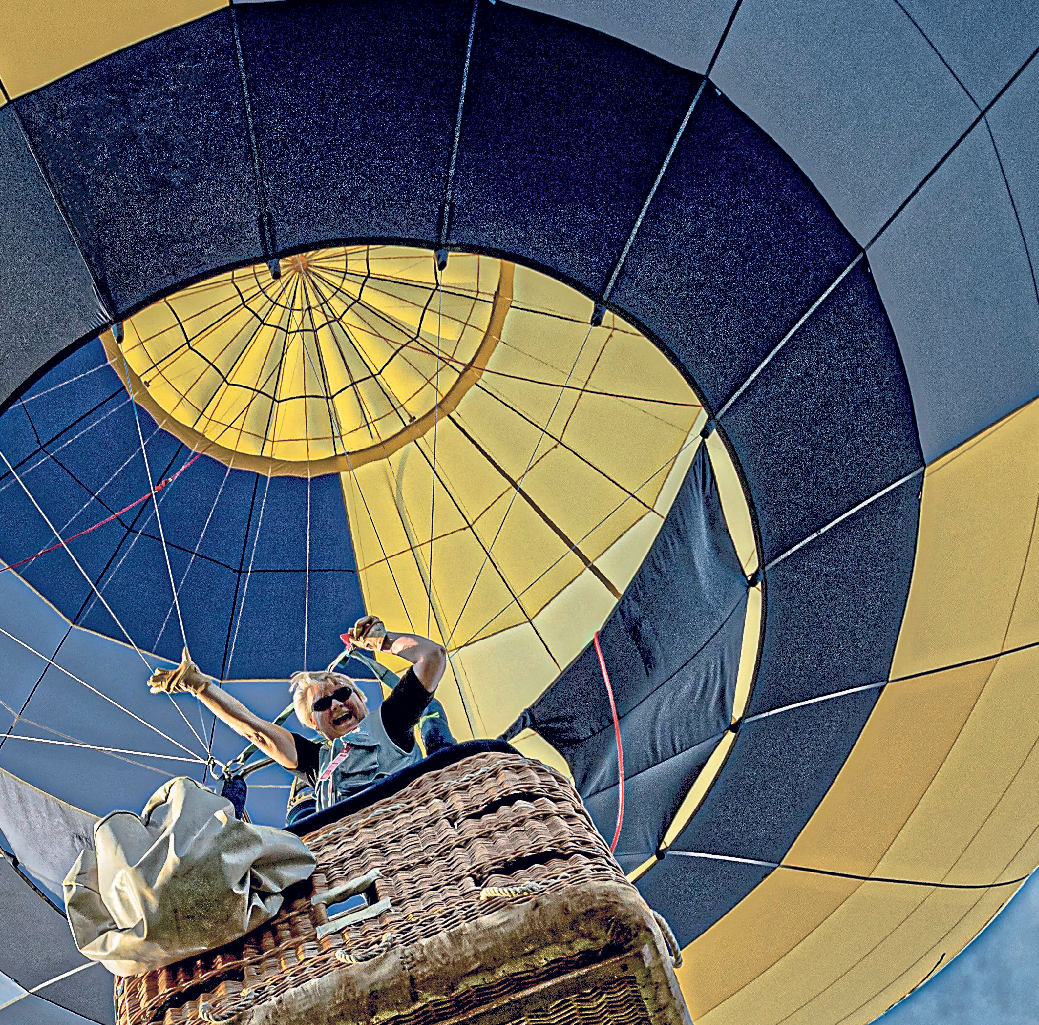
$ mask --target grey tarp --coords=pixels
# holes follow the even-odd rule
[[[257,826],[236,819],[230,802],[183,776],[167,782],[151,799],[141,815],[118,811],[97,822],[93,848],[84,851],[64,882],[67,912],[79,950],[117,975],[139,974],[228,943],[269,920],[282,907],[284,889],[311,876],[316,861],[298,837],[273,827]]]

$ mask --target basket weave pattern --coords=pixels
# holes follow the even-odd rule
[[[235,943],[147,974],[121,980],[115,991],[118,1025],[205,1025],[234,1019],[235,1012],[272,1000],[305,983],[377,957],[392,947],[405,948],[537,895],[598,881],[629,886],[569,781],[551,768],[514,754],[482,753],[421,777],[389,797],[304,836],[318,863],[312,878],[287,892],[284,907],[274,919]],[[629,1025],[650,1025],[644,1011],[631,1010],[631,975],[598,984],[596,993],[525,1010],[522,1006],[494,1019],[524,1025],[581,1025],[609,1021]],[[505,1000],[538,985],[544,965],[491,980],[479,990],[461,993],[446,1006],[426,1004],[393,1018],[394,1025],[432,1025],[464,1014],[477,1023],[488,1001]],[[311,897],[377,869],[375,897],[391,902],[386,911],[319,939],[317,930],[329,920],[324,904],[313,905]],[[591,970],[598,960],[593,951],[554,961],[551,972]]]

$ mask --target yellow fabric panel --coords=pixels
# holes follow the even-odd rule
[[[895,836],[914,811],[954,744],[966,719],[986,684],[992,666],[980,664],[893,685],[886,688],[837,778],[784,859],[789,864],[871,875]],[[920,868],[901,866],[878,874],[912,878]]]
[[[745,1003],[740,1000],[740,1010],[719,1014],[713,1010],[743,990],[821,923],[859,884],[853,880],[777,870],[773,872],[741,902],[726,915],[684,949],[684,965],[676,971],[692,1017],[700,1025],[709,1011],[718,1024],[748,1025],[763,1020],[755,1010],[749,1015]],[[698,871],[698,860],[689,858],[689,871]]]
[[[862,1025],[873,1021],[896,1003],[910,994],[922,983],[947,966],[955,955],[980,932],[1005,905],[1011,891],[1005,888],[987,892],[943,935],[936,938],[929,949],[901,974],[870,999],[865,999],[846,1020],[845,1025]],[[980,1021],[977,1025],[990,1025]],[[991,1025],[1000,1025],[994,1021]]]
[[[511,303],[514,268],[510,263],[459,253],[440,293],[431,254],[410,248],[373,245],[313,251],[281,260],[282,277],[275,281],[265,264],[241,268],[187,288],[129,319],[122,349],[107,339],[108,357],[118,371],[125,358],[134,389],[148,410],[172,410],[178,422],[175,433],[187,444],[236,465],[266,473],[316,474],[355,467],[393,454],[429,432],[436,420],[449,416],[480,377],[494,352]]]
[[[102,57],[226,6],[225,0],[63,0],[1,0],[0,21],[4,27],[0,35],[0,77],[12,98],[32,91]]]
[[[679,972],[688,1000],[700,992],[707,998],[698,1004],[699,1025],[864,1025],[919,984],[935,967],[943,953],[950,960],[1005,902],[1012,888],[976,891],[940,889],[876,881],[855,881],[779,870],[718,925],[686,948],[687,957],[696,957],[703,967],[692,977],[685,968]],[[742,967],[742,984],[727,983],[731,994],[718,1001],[718,989],[710,986],[712,959],[722,955],[722,937],[712,938],[711,933],[725,922],[730,946],[728,956]],[[766,957],[786,947],[791,951],[766,964]],[[768,935],[776,937],[772,951],[761,949]],[[736,935],[737,926],[754,931],[754,937]],[[753,899],[766,887],[768,900]]]
[[[917,554],[907,609],[892,668],[893,678],[994,654],[1004,648],[1010,617],[1033,532],[1039,485],[1039,402],[1032,403],[931,465],[925,473]],[[1030,590],[1017,597],[1016,636],[1026,641],[1039,638],[1039,594],[1035,570],[1026,575]],[[1039,546],[1033,546],[1032,561],[1039,555]]]
[[[475,702],[479,708],[485,736],[495,737],[501,734],[559,671],[531,625],[522,625],[455,652],[452,662],[463,670],[473,689]]]
[[[536,759],[556,769],[566,776],[571,779],[570,770],[564,758],[550,745],[537,734],[530,731],[526,731],[512,742],[513,746],[527,757]]]
[[[953,743],[988,677],[988,666],[949,671],[959,686],[929,677],[888,687],[831,789],[784,859],[789,864],[866,875],[871,874],[898,830],[909,817]],[[789,956],[800,964],[802,937],[815,926],[810,915],[806,920],[800,900],[804,886],[814,893],[812,885],[802,880],[824,878],[779,870],[773,873],[730,913],[693,944],[704,959],[723,956],[721,947],[734,940],[734,932],[745,932],[744,945],[753,937],[755,957],[741,956],[742,976],[735,979],[739,985],[747,984],[770,965]],[[839,906],[839,902],[858,888],[854,882],[848,887],[832,889],[839,899],[828,903],[820,891],[808,902],[820,920]],[[778,930],[770,918],[780,915],[785,927]],[[791,888],[799,897],[788,907]],[[764,915],[767,923],[755,926],[754,921]],[[899,877],[893,871],[875,873]]]
[[[757,659],[763,623],[762,614],[762,590],[760,584],[748,589],[746,614],[742,639],[740,659],[733,701],[732,721],[735,722],[745,714],[750,698],[757,667]],[[755,548],[754,561],[757,558]]]
[[[533,703],[564,667],[577,657],[595,630],[603,624],[617,600],[589,570],[582,571],[532,617],[532,625],[513,626],[501,632],[494,622],[495,631],[454,651],[454,666],[464,669],[488,735],[497,735],[513,722],[522,709]],[[628,581],[641,564],[660,527],[664,514],[686,473],[696,447],[693,443],[676,459],[657,500],[658,509],[646,514],[597,559],[597,564],[619,580]],[[548,747],[549,756],[536,755],[560,768],[566,764],[556,752]]]
[[[742,567],[748,575],[758,567],[757,552],[749,506],[734,464],[718,431],[712,431],[706,442],[717,484],[723,512],[729,532]]]
[[[992,674],[935,776],[877,868],[877,874],[900,877],[927,873],[928,877],[948,882],[972,884],[1005,879],[1005,867],[1035,830],[1034,814],[1019,818],[1021,809],[1039,805],[1039,649],[1028,649],[970,669]],[[936,674],[932,688],[935,706],[965,704],[966,698],[960,693],[963,670]],[[920,744],[926,744],[927,719],[917,722]],[[918,684],[893,684],[892,690]]]
[[[1029,872],[1039,859],[1039,840],[1032,815],[1039,792],[1039,694],[1035,686],[1039,655],[1034,649],[991,659],[994,653],[1039,639],[1039,576],[1036,569],[1035,518],[1039,488],[1039,403],[1033,403],[934,464],[925,474],[916,565],[891,677],[932,672],[888,685],[835,782],[785,859],[789,863],[854,873],[971,884],[1012,880]],[[910,887],[871,881],[830,899],[809,883],[818,927],[805,912],[806,899],[788,895],[790,872],[776,871],[690,948],[705,976],[689,977],[687,991],[711,1023],[868,1022],[919,983],[943,955],[950,960],[1007,899],[1009,887],[980,891],[930,890],[909,898]],[[989,660],[942,670],[942,666],[984,657]],[[731,950],[740,950],[739,967],[731,966]]]
[[[535,616],[534,622],[551,651],[557,664],[564,668],[579,655],[594,632],[599,629],[615,605],[615,599],[590,572],[585,571],[569,584]],[[530,678],[523,688],[526,695],[524,706],[533,702],[553,679],[554,675],[548,678]],[[631,548],[626,544],[637,531],[633,530],[620,539],[613,548]],[[618,570],[627,569],[630,575],[640,562],[631,559],[626,567],[619,563]],[[650,516],[639,523],[646,522],[654,534],[659,525]],[[600,562],[613,554],[614,549],[610,549]],[[517,707],[516,714],[522,709]]]

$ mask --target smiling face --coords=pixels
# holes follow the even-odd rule
[[[333,740],[354,730],[367,715],[369,710],[363,693],[349,677],[333,673],[314,673],[303,680],[301,700],[296,700],[297,713],[304,711],[305,715],[299,717],[327,739]],[[313,704],[325,697],[332,697],[331,707],[314,711]],[[332,696],[344,690],[349,693],[337,698]]]
[[[352,684],[346,684],[339,681],[325,681],[309,689],[308,698],[312,706],[315,700],[346,688],[351,692],[343,700],[333,699],[331,708],[323,711],[310,710],[316,729],[327,739],[332,740],[345,735],[355,729],[368,713],[367,703],[359,688]]]

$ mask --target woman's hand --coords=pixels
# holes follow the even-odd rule
[[[385,626],[381,620],[377,617],[369,615],[358,619],[348,633],[348,637],[353,645],[371,651],[382,651],[386,649],[388,636]]]
[[[151,693],[189,693],[199,696],[212,682],[211,678],[201,673],[197,665],[191,659],[186,646],[183,650],[181,664],[174,669],[155,669],[148,682]]]

